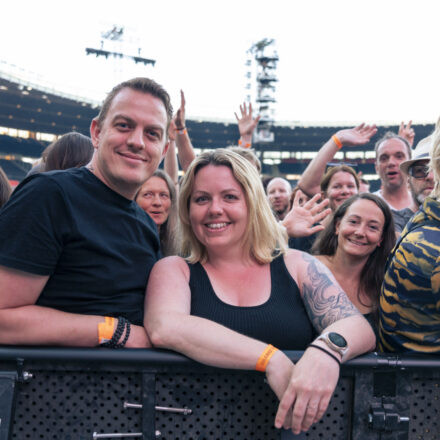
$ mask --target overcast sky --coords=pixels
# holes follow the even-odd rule
[[[440,113],[439,48],[439,19],[440,5],[439,1],[371,0],[367,2],[335,0],[298,1],[276,0],[169,1],[127,0],[26,1],[14,0],[2,4],[2,24],[0,28],[1,60],[37,74],[39,80],[55,84],[59,88],[100,99],[111,86],[122,80],[139,74],[152,77],[165,86],[172,96],[174,106],[178,108],[180,87],[186,92],[188,116],[227,119],[231,120],[245,96],[247,50],[256,42],[264,38],[274,38],[279,57],[276,114],[276,120],[303,122],[356,122],[364,120],[377,123],[410,120],[433,123]],[[100,47],[100,33],[114,26],[125,26],[128,41],[124,49],[142,47],[141,56],[157,60],[154,68],[85,56],[85,47]]]

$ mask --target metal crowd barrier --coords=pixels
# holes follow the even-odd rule
[[[440,356],[401,356],[374,353],[352,360],[343,366],[339,383],[324,418],[306,433],[296,436],[289,431],[274,429],[273,424],[278,402],[261,373],[236,370],[226,370],[206,367],[177,354],[163,350],[47,348],[4,347],[0,348],[0,440],[20,439],[77,440],[138,438],[143,440],[168,439],[246,440],[297,439],[327,440],[331,439],[378,440],[440,440]],[[286,352],[293,361],[298,360],[302,352]]]

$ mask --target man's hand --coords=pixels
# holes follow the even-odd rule
[[[283,220],[281,224],[285,227],[289,237],[302,237],[309,236],[324,229],[324,225],[318,224],[331,213],[331,209],[327,208],[329,201],[327,198],[319,202],[320,194],[316,194],[313,198],[308,201],[302,206],[300,206],[300,199],[306,196],[299,190],[298,190],[295,195],[292,208]]]
[[[253,118],[253,113],[252,106],[249,102],[248,106],[244,103],[240,106],[241,118],[238,117],[237,113],[234,113],[237,120],[240,136],[243,142],[250,143],[252,142],[252,136],[254,131],[257,126],[261,116],[259,115],[255,118]]]
[[[377,129],[375,125],[366,125],[363,123],[358,126],[350,129],[339,130],[336,134],[336,136],[341,142],[344,146],[356,146],[363,145],[369,142],[372,136],[373,136],[377,133]]]
[[[411,148],[412,147],[414,142],[415,132],[413,128],[411,128],[412,121],[410,120],[405,127],[404,122],[401,122],[398,133],[398,135],[408,141],[408,142]]]

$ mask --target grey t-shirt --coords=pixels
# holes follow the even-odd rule
[[[396,233],[400,234],[408,221],[415,213],[409,208],[404,208],[400,210],[395,210],[383,196],[380,189],[372,194],[374,194],[380,197],[387,203],[391,210],[393,217],[395,228]]]
[[[394,221],[395,227],[395,231],[400,234],[409,220],[414,214],[412,210],[408,208],[405,208],[401,210],[397,210],[391,209]]]

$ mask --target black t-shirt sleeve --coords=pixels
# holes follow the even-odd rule
[[[42,174],[29,177],[18,186],[10,199],[0,212],[0,265],[39,275],[52,275],[63,246],[63,240],[69,225],[66,206],[63,197],[62,188],[48,176]]]

